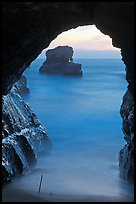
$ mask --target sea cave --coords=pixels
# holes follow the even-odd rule
[[[44,3],[38,2],[9,2],[7,3],[3,3],[2,16],[2,99],[2,176],[3,188],[14,178],[31,171],[36,163],[39,154],[47,154],[52,145],[48,131],[41,123],[34,112],[19,96],[15,94],[16,90],[15,85],[25,71],[40,54],[57,36],[63,32],[79,26],[94,25],[104,34],[109,35],[112,39],[112,45],[115,47],[120,48],[122,60],[125,66],[126,76],[126,80],[128,84],[126,92],[123,97],[120,109],[120,113],[122,121],[122,131],[124,135],[125,144],[119,152],[119,163],[120,177],[126,182],[133,184],[134,180],[134,3],[132,2],[48,2]],[[51,191],[49,195],[53,195]]]

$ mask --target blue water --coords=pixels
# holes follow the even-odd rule
[[[122,59],[75,59],[74,61],[82,64],[83,73],[83,77],[73,77],[59,76],[41,75],[38,71],[44,59],[36,59],[24,73],[27,78],[28,86],[30,90],[30,96],[26,97],[24,101],[28,102],[35,112],[42,124],[46,127],[48,134],[52,141],[52,150],[48,156],[44,155],[38,159],[38,163],[36,167],[29,177],[24,177],[20,186],[37,191],[37,186],[41,173],[43,176],[42,192],[64,195],[92,195],[129,196],[131,197],[132,193],[131,188],[119,177],[118,156],[120,149],[124,146],[125,142],[123,138],[121,117],[119,113],[122,100],[122,98],[127,88],[127,83],[125,79],[125,66],[121,60]]]

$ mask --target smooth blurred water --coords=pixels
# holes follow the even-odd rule
[[[25,101],[29,103],[37,115],[42,124],[46,127],[48,134],[52,141],[53,146],[49,156],[44,155],[39,157],[37,166],[36,167],[29,176],[24,177],[18,181],[21,184],[19,188],[30,189],[37,192],[37,190],[41,173],[43,175],[42,192],[64,195],[64,194],[71,195],[98,195],[123,196],[133,196],[132,187],[127,184],[119,178],[118,156],[120,149],[124,146],[125,142],[123,138],[121,117],[119,112],[123,96],[127,88],[127,83],[125,79],[125,66],[121,60],[122,59],[76,59],[75,62],[82,64],[83,73],[83,77],[73,77],[59,76],[41,75],[38,71],[44,59],[37,59],[31,64],[30,68],[26,70],[24,74],[27,78],[28,86],[30,90],[30,96],[26,97]]]

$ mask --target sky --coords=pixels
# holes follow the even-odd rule
[[[88,26],[80,26],[75,29],[72,29],[62,33],[55,38],[46,49],[42,51],[42,52],[39,56],[39,58],[45,58],[46,54],[46,50],[51,49],[52,49],[58,46],[62,46],[67,45],[72,47],[74,51],[73,58],[121,58],[120,49],[112,46],[112,40],[109,36],[104,34],[99,30],[97,29],[95,25],[90,25]]]

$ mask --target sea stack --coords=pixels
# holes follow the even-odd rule
[[[42,73],[55,74],[71,76],[82,76],[83,73],[81,68],[81,64],[75,63],[73,61],[73,57],[72,59],[73,53],[73,48],[68,46],[58,46],[58,47],[46,51],[46,59],[42,66],[40,67],[39,72]]]

